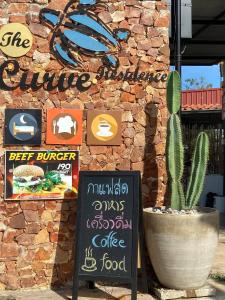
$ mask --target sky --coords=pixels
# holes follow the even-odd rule
[[[220,74],[220,70],[219,65],[214,65],[212,66],[183,66],[182,69],[182,88],[184,88],[184,81],[189,78],[193,78],[197,79],[201,77],[204,77],[206,82],[209,83],[213,84],[213,88],[219,88],[220,86],[221,81]]]

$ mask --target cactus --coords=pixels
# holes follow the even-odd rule
[[[174,114],[178,112],[180,108],[181,89],[181,83],[180,76],[178,72],[174,71],[169,74],[167,82],[167,107],[169,111],[170,114]]]
[[[202,132],[198,135],[197,139],[194,153],[191,171],[190,181],[188,186],[186,200],[187,198],[187,204],[188,208],[190,208],[196,205],[200,197],[203,187],[205,174],[206,172],[207,165],[209,154],[209,140],[207,134],[203,132]]]
[[[174,71],[169,74],[167,85],[167,107],[170,114],[168,122],[167,147],[167,166],[169,178],[171,197],[171,207],[174,209],[191,209],[196,205],[200,197],[203,187],[207,165],[209,149],[209,142],[207,134],[203,132],[199,133],[196,143],[192,164],[190,182],[188,186],[186,199],[185,197],[181,180],[183,175],[184,163],[184,150],[182,138],[182,133],[180,120],[177,114],[180,108],[181,90],[181,83],[179,73]]]
[[[171,199],[173,199],[172,204],[171,202],[171,207],[175,209],[182,209],[185,201],[184,196],[183,188],[181,184],[182,174],[183,176],[184,162],[183,164],[184,158],[184,153],[182,139],[182,135],[179,117],[175,114],[172,114],[168,121],[168,145],[167,149],[168,157],[167,163],[171,182]]]

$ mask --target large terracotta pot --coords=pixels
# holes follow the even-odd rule
[[[212,265],[218,241],[219,223],[219,213],[214,209],[206,208],[201,210],[198,214],[191,215],[159,214],[144,209],[144,218],[145,234],[148,251],[154,270],[161,284],[166,287],[174,289],[193,289],[198,288],[204,285],[210,272]]]

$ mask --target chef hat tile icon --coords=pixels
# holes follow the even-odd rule
[[[47,123],[46,140],[46,144],[55,144],[62,145],[60,144],[66,145],[64,144],[71,145],[82,145],[82,134],[83,110],[79,109],[65,108],[48,108],[47,111]]]
[[[72,133],[72,129],[74,126],[74,122],[71,116],[67,116],[63,117],[60,117],[57,122],[58,129],[58,133],[67,133],[71,134]]]

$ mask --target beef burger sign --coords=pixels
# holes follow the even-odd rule
[[[5,200],[19,200],[62,199],[67,199],[74,200],[77,195],[79,164],[79,151],[75,150],[63,151],[46,151],[44,150],[30,151],[11,150],[6,152],[5,157]]]

